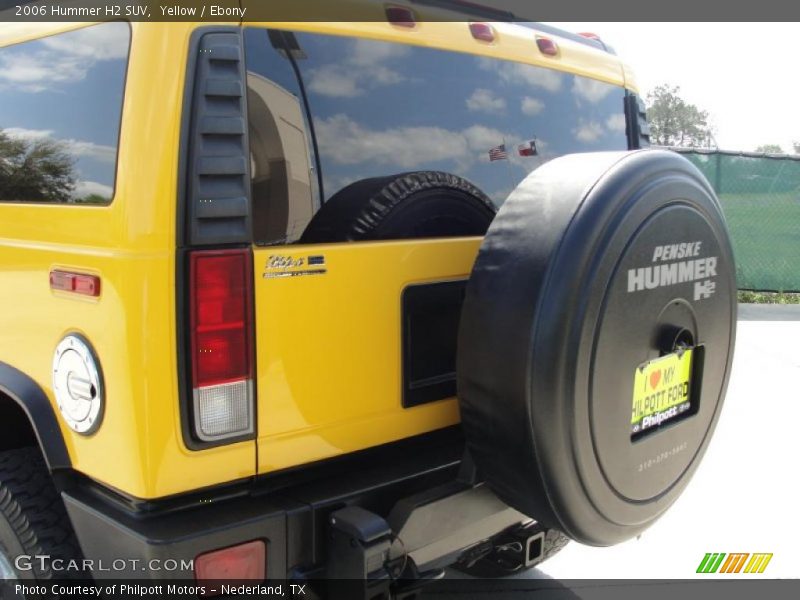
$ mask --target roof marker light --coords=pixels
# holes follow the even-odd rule
[[[536,39],[537,45],[540,51],[544,54],[550,56],[556,56],[558,53],[558,47],[556,43],[552,39],[545,37],[537,36]]]
[[[474,38],[488,43],[494,42],[495,36],[494,28],[490,25],[486,23],[472,22],[469,25],[470,30]]]
[[[394,25],[401,27],[412,28],[416,27],[416,17],[414,11],[409,8],[398,6],[390,6],[385,6],[385,11],[388,22]]]

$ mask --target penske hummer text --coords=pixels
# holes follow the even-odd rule
[[[656,246],[653,251],[652,262],[657,264],[628,270],[628,289],[629,293],[690,282],[694,282],[694,301],[710,297],[715,292],[716,283],[711,279],[717,276],[717,264],[718,258],[714,256],[701,257],[702,241],[695,241]]]

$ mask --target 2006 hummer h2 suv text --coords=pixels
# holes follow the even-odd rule
[[[400,594],[452,566],[476,575],[501,575],[532,567],[572,539],[595,545],[612,545],[646,530],[681,493],[702,458],[721,409],[733,351],[736,306],[733,258],[718,200],[701,174],[677,153],[647,148],[647,124],[630,70],[599,40],[533,24],[425,17],[425,2],[377,5],[383,20],[346,23],[157,23],[123,22],[4,25],[0,33],[0,488],[0,567],[4,576],[39,581],[75,575],[56,568],[53,560],[123,561],[120,569],[76,575],[104,577],[314,581],[319,594],[337,595],[324,581],[355,580],[364,599]],[[189,565],[188,570],[155,569],[167,559]],[[49,561],[19,561],[44,554]]]

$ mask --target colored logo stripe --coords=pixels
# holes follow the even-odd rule
[[[763,573],[771,559],[773,555],[772,553],[757,553],[753,554],[745,553],[735,553],[727,554],[727,559],[725,559],[727,553],[706,553],[696,571],[698,573],[725,573],[729,574],[742,572],[744,566],[744,573]],[[747,562],[748,557],[751,559]]]
[[[744,573],[763,573],[771,559],[773,555],[772,553],[763,553],[759,554],[753,554],[745,569]]]
[[[696,570],[699,573],[716,573],[726,554],[724,553],[707,553]]]
[[[721,573],[736,573],[740,572],[749,554],[750,553],[733,553],[728,555],[728,556],[721,568]]]

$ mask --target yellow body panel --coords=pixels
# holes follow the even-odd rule
[[[0,202],[0,359],[33,378],[52,400],[52,358],[57,343],[69,331],[81,332],[91,341],[101,361],[107,392],[104,422],[96,433],[86,438],[59,424],[75,470],[136,498],[156,498],[241,479],[373,446],[458,423],[457,406],[453,398],[405,410],[401,406],[400,292],[409,283],[467,277],[480,242],[476,239],[396,242],[315,246],[313,252],[327,256],[328,274],[319,276],[265,279],[261,277],[268,254],[309,252],[302,247],[254,248],[258,416],[258,439],[197,451],[188,449],[183,442],[180,410],[176,305],[176,243],[180,139],[189,38],[194,29],[209,23],[131,23],[132,35],[113,203],[105,207]],[[551,67],[624,86],[623,68],[616,57],[567,40],[559,40],[560,55],[551,59],[536,53],[533,30],[498,23],[499,41],[490,45],[473,40],[465,23],[423,23],[410,32],[385,23],[306,23],[273,26],[439,47]],[[96,300],[50,291],[47,275],[54,267],[92,273],[102,277],[102,295]],[[17,43],[81,26],[77,24],[25,24],[0,30],[0,45]]]
[[[199,452],[188,451],[182,442],[178,397],[175,266],[176,200],[180,123],[188,39],[196,24],[132,24],[132,39],[119,148],[115,195],[110,206],[95,206],[0,203],[0,359],[33,378],[52,399],[52,362],[55,346],[66,332],[80,331],[92,342],[101,362],[108,395],[103,425],[89,438],[75,433],[59,422],[74,468],[114,488],[140,498],[153,498],[250,476],[255,472],[255,453],[252,441]],[[99,274],[103,280],[100,299],[90,300],[70,294],[50,292],[48,272],[56,267]]]
[[[259,472],[268,472],[374,446],[458,423],[457,405],[453,398],[404,410],[401,403],[401,294],[409,284],[467,278],[479,246],[480,238],[453,239],[260,248],[255,251],[255,283],[257,364]],[[278,255],[298,259],[312,254],[325,256],[326,274],[285,277],[263,277],[274,273],[265,267],[271,256]]]

